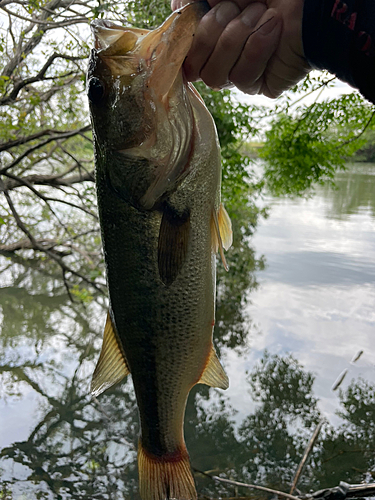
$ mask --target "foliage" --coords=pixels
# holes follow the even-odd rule
[[[368,162],[375,163],[375,131],[371,129],[365,131],[364,136],[365,140],[366,140],[365,144],[356,151],[352,159],[357,162]]]
[[[145,28],[155,28],[169,13],[169,3],[158,0],[107,1],[97,0],[8,0],[0,3],[4,28],[0,33],[0,156],[0,252],[6,256],[2,277],[1,310],[3,317],[0,353],[1,396],[14,402],[25,388],[35,394],[38,408],[28,438],[1,450],[0,458],[31,471],[26,484],[37,483],[39,498],[50,498],[49,492],[60,498],[122,498],[121,488],[128,499],[136,496],[136,463],[134,450],[139,432],[134,395],[129,385],[121,386],[102,396],[100,404],[87,396],[89,380],[99,345],[94,342],[103,331],[96,318],[106,310],[104,268],[96,208],[91,137],[84,89],[86,61],[90,48],[88,22],[101,16]],[[213,92],[202,84],[197,85],[216,122],[222,147],[223,167],[223,199],[233,222],[234,244],[228,254],[229,274],[220,265],[215,338],[216,346],[245,349],[250,320],[245,313],[248,291],[257,285],[253,270],[263,268],[263,259],[256,260],[249,241],[260,215],[266,215],[259,203],[265,180],[275,193],[303,194],[317,182],[332,182],[335,170],[342,167],[346,157],[361,144],[363,130],[373,128],[373,108],[355,94],[334,101],[293,108],[293,99],[301,93],[318,92],[331,84],[324,77],[308,77],[271,111],[237,103],[229,91]],[[313,378],[293,358],[267,355],[248,378],[249,388],[259,407],[243,419],[239,433],[235,432],[234,413],[227,401],[206,388],[194,389],[187,407],[188,439],[200,453],[193,457],[193,465],[204,468],[204,452],[213,443],[217,452],[209,457],[212,466],[230,476],[242,476],[275,482],[275,470],[284,485],[298,462],[309,431],[319,416],[313,392]],[[357,382],[347,394],[342,394],[342,418],[348,420],[359,439],[346,441],[346,429],[327,430],[322,444],[314,456],[315,463],[329,462],[333,466],[326,478],[311,466],[305,474],[306,489],[313,484],[327,486],[342,455],[365,449],[361,463],[362,470],[373,468],[374,431],[372,417],[373,388]],[[265,128],[263,118],[267,119],[275,113],[262,155],[266,163],[264,180],[256,176],[251,160],[242,154],[241,143],[252,138],[260,139]],[[200,477],[203,492],[227,496],[226,487],[209,485]],[[360,482],[364,475],[348,466],[345,473]],[[8,483],[0,483],[0,496],[8,497]],[[303,431],[298,437],[292,428],[298,421]],[[363,404],[356,403],[362,394]]]
[[[0,117],[3,125],[0,132],[0,253],[38,260],[39,266],[53,273],[60,272],[72,300],[89,300],[93,293],[105,293],[104,264],[100,246],[100,233],[96,211],[91,134],[84,90],[86,61],[91,43],[87,24],[96,17],[107,17],[119,22],[150,29],[160,24],[170,12],[169,2],[157,0],[132,0],[128,2],[87,0],[35,0],[25,3],[13,1],[2,2],[0,7],[7,18],[2,18],[4,29],[0,37]],[[274,110],[237,103],[229,91],[214,92],[199,82],[197,86],[215,120],[221,142],[223,163],[223,200],[232,219],[235,243],[228,256],[234,276],[248,275],[247,287],[253,285],[254,256],[247,243],[255,228],[259,215],[266,215],[259,202],[265,183],[276,194],[303,194],[315,183],[332,182],[336,170],[343,167],[346,157],[361,144],[363,129],[373,129],[372,108],[355,93],[334,101],[293,108],[296,96],[320,91],[332,84],[332,79],[324,75],[316,77],[309,76],[278,102]],[[255,174],[251,160],[243,153],[242,142],[254,139],[261,140],[270,117],[272,127],[266,134],[267,140],[262,152],[266,167],[263,179]],[[243,310],[244,285],[237,280],[228,281],[221,267],[218,272],[222,285],[218,296],[222,297],[223,315],[228,294],[236,295]],[[239,343],[243,333],[244,316],[239,312],[237,327],[232,331],[234,344]],[[263,266],[260,260],[255,266]]]
[[[291,112],[289,102],[284,109],[280,110],[272,120],[270,130],[266,132],[266,142],[259,155],[266,161],[265,172],[265,180],[271,192],[276,195],[303,195],[315,185],[328,183],[333,184],[336,171],[344,168],[348,158],[367,142],[363,131],[375,128],[375,107],[367,102],[358,93],[346,94],[334,100],[328,100],[298,107],[295,111]]]
[[[140,27],[152,28],[160,24],[170,12],[169,4],[158,0],[135,0],[127,3],[111,2],[51,0],[47,2],[16,3],[11,1],[1,7],[8,17],[7,29],[0,42],[4,56],[0,64],[1,82],[0,112],[4,125],[0,132],[0,252],[7,255],[30,257],[38,260],[40,268],[48,266],[53,273],[60,271],[72,300],[89,300],[93,292],[102,294],[105,290],[103,258],[100,249],[100,233],[97,218],[93,171],[94,167],[89,120],[84,90],[86,61],[91,43],[87,23],[96,17],[106,17]],[[239,145],[244,137],[258,133],[249,117],[249,107],[234,103],[229,92],[216,93],[198,84],[216,121],[222,146],[224,179],[223,197],[234,223],[236,246],[232,251],[238,258],[237,272],[252,274],[254,258],[244,239],[252,233],[260,212],[256,206],[256,196],[261,186],[253,178],[248,159],[239,152]],[[237,324],[244,322],[240,313]]]
[[[276,355],[272,356],[266,351],[258,366],[252,372],[248,379],[254,401],[260,402],[270,408],[270,411],[281,411],[296,418],[302,415],[307,419],[307,415],[311,410],[316,408],[317,400],[311,396],[314,379],[314,376],[310,373],[306,373],[300,363],[291,355],[282,356]]]
[[[290,482],[290,471],[296,469],[303,452],[306,436],[310,435],[320,416],[317,406],[317,401],[312,392],[314,377],[311,373],[305,371],[302,365],[291,355],[280,356],[276,354],[272,356],[266,351],[259,363],[248,376],[251,398],[259,404],[255,412],[244,420],[240,428],[240,434],[245,446],[242,458],[248,470],[248,476],[252,481],[265,482],[281,488],[287,489]],[[259,463],[265,466],[266,472],[259,469]],[[298,429],[298,433],[291,432],[291,429]],[[271,464],[276,464],[273,469]],[[253,462],[256,455],[256,463]]]
[[[260,215],[265,216],[265,211],[260,209],[257,203],[263,186],[255,175],[249,158],[242,153],[241,145],[247,138],[259,135],[260,131],[257,124],[258,118],[265,110],[257,108],[252,111],[250,106],[235,102],[230,91],[216,92],[209,89],[202,82],[196,85],[214,119],[220,140],[222,160],[222,198],[232,222],[233,236],[233,245],[226,254],[231,273],[227,273],[221,264],[218,268],[218,280],[217,309],[215,329],[215,338],[220,339],[225,335],[225,339],[232,348],[240,347],[244,344],[250,325],[250,318],[245,314],[248,292],[257,286],[254,275],[254,271],[264,268],[263,258],[256,259],[254,250],[249,244],[249,237],[253,234]],[[219,349],[222,342],[218,340],[216,345]]]

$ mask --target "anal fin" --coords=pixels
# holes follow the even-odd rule
[[[206,366],[200,378],[197,383],[207,384],[208,386],[220,388],[226,390],[229,386],[229,381],[227,376],[218,358],[213,346],[212,346]]]
[[[109,313],[108,311],[104,334],[102,348],[93,376],[91,384],[91,392],[93,396],[97,396],[114,385],[119,382],[130,373],[128,365],[119,343],[116,332]]]

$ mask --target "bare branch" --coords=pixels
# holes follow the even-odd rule
[[[236,486],[239,486],[258,490],[263,491],[277,495],[287,498],[291,500],[300,500],[298,497],[276,490],[268,488],[261,486],[234,481],[226,479],[216,476],[214,476],[205,472],[193,468],[194,471],[199,473],[215,481],[224,483]]]
[[[28,4],[27,3],[26,1],[16,0],[2,0],[0,1],[0,5],[1,9],[2,7],[12,3],[24,6]]]
[[[67,131],[63,131],[51,129],[46,129],[30,135],[25,137],[21,137],[12,141],[9,141],[4,143],[0,143],[0,152],[8,150],[12,148],[26,143],[47,135],[51,136],[61,134],[65,134]]]
[[[13,243],[0,245],[0,252],[15,252],[21,250],[34,249],[34,246],[28,237]],[[37,244],[47,250],[50,250],[60,244],[54,239],[45,238],[36,240]]]
[[[38,245],[42,246],[46,249],[50,250],[58,246],[70,248],[82,254],[82,251],[78,249],[77,245],[75,245],[71,242],[89,234],[98,233],[99,229],[90,229],[90,230],[82,232],[76,235],[75,235],[64,241],[59,241],[55,239],[49,238],[43,238],[36,240]],[[12,243],[0,245],[0,252],[7,252],[11,253],[15,252],[19,250],[25,250],[34,249],[34,248],[29,238],[25,238]],[[86,258],[90,258],[91,255],[96,256],[100,254],[100,252],[84,252]]]
[[[27,176],[23,178],[20,178],[9,174],[5,174],[11,179],[3,182],[3,189],[12,190],[23,185],[26,183],[36,185],[44,185],[56,187],[59,186],[70,186],[77,183],[88,182],[94,182],[94,171],[90,171],[85,173],[71,176],[64,178],[67,172],[62,174],[48,175],[40,175],[36,174]],[[0,192],[2,190],[0,187]]]
[[[84,172],[88,173],[87,169],[84,166],[81,161],[76,158],[72,153],[65,148],[64,147],[60,142],[59,145],[59,146],[61,150],[75,162],[79,170],[83,170]]]
[[[343,481],[340,481],[339,486],[323,489],[315,492],[311,494],[304,495],[300,497],[304,500],[308,500],[312,499],[316,500],[320,499],[325,500],[344,500],[348,498],[352,498],[367,497],[373,496],[375,492],[375,483],[363,484],[356,484],[352,485]]]
[[[15,12],[9,11],[1,2],[0,8],[10,15],[19,19],[33,23],[35,25],[44,25],[46,30],[52,26],[53,28],[60,27],[66,23],[73,24],[81,23],[83,22],[88,23],[89,19],[81,16],[79,17],[72,18],[68,21],[64,21],[60,23],[45,20],[38,18],[28,18],[19,14]],[[52,15],[50,14],[47,16],[49,17]]]
[[[63,132],[60,134],[52,136],[49,138],[30,148],[23,153],[14,160],[11,163],[0,170],[0,174],[4,173],[18,164],[26,157],[30,154],[46,145],[47,144],[56,140],[69,138],[79,134],[81,135],[86,131],[90,130],[90,125],[87,125],[79,129]]]
[[[5,173],[4,175],[9,177],[20,184],[29,188],[34,194],[45,202],[50,210],[55,216],[55,217],[65,229],[65,225],[60,221],[60,219],[49,204],[50,201],[52,201],[68,205],[83,211],[98,220],[98,218],[96,214],[87,209],[84,205],[80,206],[72,202],[68,201],[64,199],[60,199],[46,196],[41,193],[29,182],[24,178],[19,177],[11,174]],[[5,189],[0,186],[0,190],[7,191]]]
[[[338,487],[328,488],[305,495],[296,496],[280,491],[257,485],[249,484],[231,480],[212,475],[194,468],[192,470],[217,482],[263,491],[292,500],[316,500],[320,499],[329,500],[344,500],[347,498],[362,497],[369,496],[375,493],[375,483],[354,485],[349,484],[341,481]]]
[[[76,302],[75,301],[73,298],[73,296],[71,294],[68,281],[67,282],[66,274],[65,270],[62,271],[63,281],[64,285],[67,292],[68,296],[72,303]]]
[[[74,203],[70,202],[69,201],[56,198],[48,197],[43,197],[44,201],[52,201],[64,204],[83,211],[94,218],[94,219],[98,220],[98,216],[85,207],[84,206],[80,206]]]
[[[86,58],[86,56],[69,56],[64,54],[54,53],[49,57],[44,65],[40,71],[34,77],[30,77],[20,81],[16,84],[10,94],[0,99],[0,105],[6,105],[12,102],[14,102],[22,88],[28,85],[44,79],[45,74],[52,64],[54,60],[59,58],[71,61],[81,60]]]
[[[17,225],[21,230],[29,239],[34,248],[38,248],[37,242],[33,236],[24,224],[21,219],[17,211],[16,210],[9,194],[6,190],[3,190],[6,199],[8,203],[10,209],[16,221]],[[3,182],[1,178],[0,181],[0,188],[3,188]]]
[[[291,495],[295,489],[301,473],[303,469],[309,455],[317,438],[318,438],[320,432],[325,421],[324,419],[321,419],[317,425],[312,436],[311,437],[306,448],[302,458],[296,472],[290,491]]]
[[[29,239],[32,244],[34,249],[43,252],[47,255],[58,264],[63,272],[71,274],[79,278],[83,281],[87,283],[97,290],[99,293],[103,294],[103,290],[93,281],[89,279],[85,276],[66,265],[62,258],[54,252],[50,250],[44,248],[43,246],[39,245],[37,241],[25,225],[21,219],[18,213],[8,192],[5,189],[4,193],[10,209],[16,221],[17,225],[21,230]],[[2,183],[0,178],[0,188]]]
[[[23,30],[23,36],[21,36],[19,42],[15,51],[15,54],[5,67],[3,70],[3,75],[10,77],[21,62],[27,55],[33,51],[35,47],[39,44],[42,39],[45,32],[43,28],[39,29],[29,40],[24,43],[24,37],[29,33],[35,28],[36,24],[32,22]],[[58,8],[61,4],[61,0],[52,0],[45,6],[49,9],[54,10]],[[39,20],[45,20],[51,15],[43,11],[39,17]],[[0,7],[4,8],[3,2],[1,2]]]

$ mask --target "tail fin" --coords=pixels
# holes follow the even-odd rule
[[[170,499],[185,500],[197,500],[197,495],[193,478],[191,472],[189,458],[186,448],[171,455],[160,457],[149,454],[142,446],[140,440],[138,452],[139,483],[140,495],[143,500],[166,500]]]

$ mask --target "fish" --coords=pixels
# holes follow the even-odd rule
[[[87,76],[87,90],[93,134],[97,197],[109,297],[109,305],[101,352],[92,379],[91,392],[96,397],[131,374],[138,407],[141,428],[138,447],[139,492],[143,500],[196,499],[197,495],[183,433],[184,414],[189,391],[199,383],[223,389],[228,389],[228,378],[214,349],[212,337],[215,319],[216,257],[218,250],[225,262],[224,252],[232,243],[231,221],[220,199],[221,171],[220,148],[214,121],[195,88],[185,80],[182,65],[191,45],[196,27],[208,8],[206,2],[195,2],[171,14],[159,28],[151,31],[123,26],[108,20],[96,20],[91,25],[95,43],[90,55]]]

